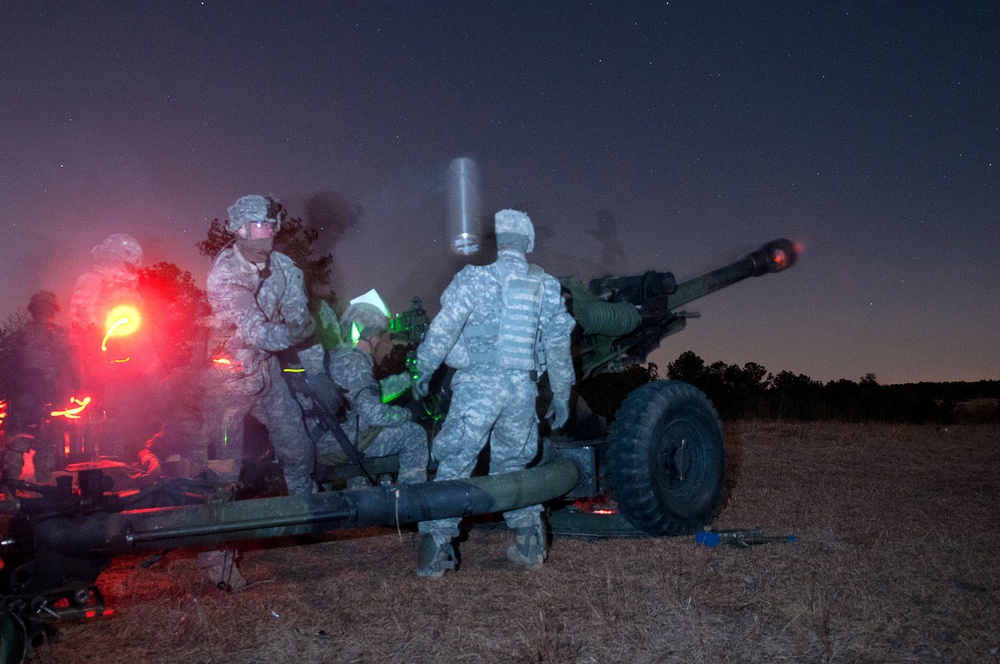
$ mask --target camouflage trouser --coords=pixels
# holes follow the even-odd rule
[[[435,480],[468,478],[475,466],[478,454],[489,440],[490,446],[490,475],[522,470],[536,455],[538,450],[537,417],[535,407],[538,389],[527,372],[488,369],[459,371],[452,382],[452,401],[443,427],[432,443],[432,455],[439,463]],[[503,513],[509,528],[531,528],[541,524],[541,505],[534,505]],[[435,534],[436,540],[458,536],[459,517],[420,522],[419,531]]]
[[[383,427],[374,440],[364,451],[364,458],[388,456],[394,454],[399,454],[399,469],[398,482],[403,483],[417,483],[426,481],[429,452],[427,442],[427,432],[418,424],[412,421],[393,427]]]
[[[279,460],[283,463],[285,481],[290,495],[312,492],[315,486],[311,476],[315,467],[315,448],[303,424],[301,408],[291,395],[277,360],[273,358],[269,361],[269,379],[259,394],[240,394],[238,383],[228,382],[206,394],[203,430],[204,443],[217,456],[234,460],[238,472],[243,460],[244,418],[249,412],[268,429],[271,442]]]
[[[379,427],[374,430],[368,428],[362,423],[362,433],[366,434],[370,431],[378,431],[372,442],[360,450],[364,458],[371,458],[389,456],[395,454],[399,454],[399,465],[398,482],[403,483],[418,483],[426,481],[429,455],[426,430],[415,422],[409,421],[393,427]],[[324,462],[340,464],[347,463],[346,455],[331,433],[326,433],[317,443],[317,454]],[[353,443],[360,443],[357,428],[349,422],[342,428],[345,434]]]

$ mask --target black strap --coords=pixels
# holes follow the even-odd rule
[[[329,376],[329,352],[324,352],[324,374],[311,376],[304,372],[283,372],[286,382],[293,394],[300,394],[309,398],[314,407],[307,409],[303,408],[303,415],[318,419],[334,437],[349,462],[357,468],[372,487],[377,483],[364,467],[362,454],[342,429],[339,415],[343,407],[343,390]],[[322,436],[322,432],[306,427],[315,445]]]

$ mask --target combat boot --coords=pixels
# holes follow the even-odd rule
[[[514,529],[515,535],[515,544],[509,547],[507,551],[507,556],[510,561],[529,570],[536,570],[541,569],[547,555],[545,529],[544,524],[540,522],[527,527],[521,527]]]
[[[449,570],[454,571],[457,566],[457,557],[450,539],[433,533],[422,533],[418,555],[417,576],[424,578],[440,578]]]

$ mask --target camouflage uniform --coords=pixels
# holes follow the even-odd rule
[[[504,309],[502,285],[508,275],[524,276],[529,274],[529,266],[522,252],[500,249],[496,263],[485,266],[466,266],[454,278],[441,297],[442,309],[431,323],[425,338],[418,349],[418,375],[424,381],[444,362],[457,369],[452,380],[452,400],[446,420],[432,444],[432,453],[438,464],[435,481],[470,477],[479,453],[489,440],[491,458],[490,473],[497,474],[520,470],[536,456],[538,449],[536,404],[537,390],[534,371],[518,368],[504,368],[497,354],[498,334]],[[550,384],[556,401],[566,403],[574,380],[570,351],[570,335],[575,323],[566,310],[557,280],[534,267],[533,273],[539,275],[542,289],[537,318],[540,345],[546,359]],[[542,538],[541,505],[535,505],[504,513],[506,524],[513,529]],[[419,524],[420,531],[432,535],[439,546],[458,535],[459,518],[429,521]],[[536,542],[544,559],[544,541]]]
[[[290,494],[309,492],[315,488],[311,476],[314,469],[315,451],[302,422],[301,409],[290,393],[276,354],[302,340],[296,332],[307,325],[309,317],[302,273],[289,257],[278,252],[271,252],[264,271],[243,257],[234,246],[220,252],[207,279],[207,295],[212,308],[210,348],[214,356],[221,355],[232,364],[214,366],[206,395],[204,434],[210,448],[235,460],[238,471],[243,451],[243,418],[250,412],[268,428],[273,446],[284,467],[285,480]]]
[[[427,432],[418,423],[411,421],[410,410],[382,402],[383,385],[388,384],[394,393],[393,384],[400,383],[400,377],[393,376],[380,383],[375,380],[373,372],[374,361],[369,353],[348,343],[330,354],[328,371],[331,378],[344,392],[348,407],[343,429],[348,438],[357,443],[365,458],[379,457],[399,454],[399,483],[413,483],[426,481],[428,458]],[[329,432],[316,444],[321,458],[337,463],[346,462],[346,455]],[[403,374],[407,390],[410,382],[409,375]]]
[[[5,448],[2,465],[4,481],[17,481],[24,466],[24,454],[34,449],[35,477],[37,482],[46,483],[51,479],[58,435],[47,422],[53,409],[67,407],[72,390],[79,388],[79,377],[76,364],[65,329],[52,323],[35,319],[15,334],[3,362],[9,398]]]

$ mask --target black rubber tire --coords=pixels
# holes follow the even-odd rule
[[[637,528],[652,535],[679,535],[692,534],[712,522],[717,515],[723,492],[725,475],[725,450],[723,429],[716,410],[704,393],[687,383],[669,380],[652,382],[635,389],[620,406],[608,440],[608,475],[613,495],[622,514]]]
[[[4,611],[0,616],[0,664],[22,664],[26,655],[28,642],[27,633],[24,623],[19,617],[8,611]]]

